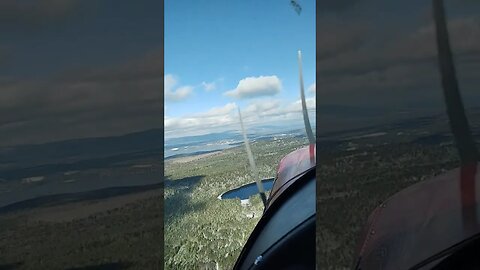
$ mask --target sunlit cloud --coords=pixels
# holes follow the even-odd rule
[[[311,84],[308,88],[308,92],[315,94],[316,92],[316,83]]]
[[[225,95],[231,97],[239,99],[253,98],[263,96],[272,96],[278,94],[282,88],[282,84],[280,80],[277,76],[260,76],[258,77],[248,77],[240,80],[236,88],[232,90],[225,92]]]
[[[168,101],[177,102],[182,101],[186,99],[191,95],[193,91],[193,87],[191,86],[184,86],[176,87],[178,83],[178,80],[174,75],[168,74],[164,76],[164,88],[165,100]]]
[[[228,103],[223,106],[214,107],[206,111],[193,114],[181,117],[173,117],[165,116],[165,133],[166,137],[170,137],[194,135],[233,130],[237,130],[240,128],[237,108],[237,104],[233,103]],[[288,126],[288,123],[298,122],[302,122],[302,109],[300,100],[288,102],[277,99],[262,99],[255,100],[240,108],[244,122],[247,127],[258,126],[269,124],[283,124]],[[311,114],[311,118],[314,119],[315,105],[315,98],[308,98],[306,101],[308,110]]]

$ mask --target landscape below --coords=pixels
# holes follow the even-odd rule
[[[0,265],[0,269],[159,269],[163,264],[163,251],[159,245],[163,238],[163,201],[161,149],[162,135],[161,129],[115,137],[82,139],[36,145],[25,145],[0,149]],[[150,146],[159,145],[156,149]]]
[[[224,192],[254,181],[251,175],[247,156],[243,145],[214,153],[204,158],[192,161],[179,158],[165,161],[165,269],[231,269],[250,234],[261,216],[263,211],[263,205],[259,196],[251,196],[248,204],[240,204],[240,199],[219,200],[218,196]],[[252,143],[252,149],[261,179],[275,176],[277,167],[281,158],[290,152],[307,144],[306,137],[286,137],[280,139],[259,141]]]
[[[262,204],[257,195],[250,198],[250,205],[241,205],[237,199],[219,200],[217,195],[253,181],[243,145],[237,145],[225,150],[194,155],[173,157],[163,163],[160,159],[162,148],[161,131],[156,130],[111,138],[85,139],[41,145],[23,146],[16,148],[0,148],[0,269],[155,269],[165,265],[167,269],[195,269],[200,266],[230,269],[262,213]],[[401,189],[457,166],[458,158],[444,114],[430,117],[419,117],[399,122],[332,133],[321,133],[317,138],[318,163],[317,212],[319,218],[317,224],[317,266],[321,269],[349,268],[354,260],[354,251],[360,232],[370,212],[383,201]],[[282,136],[277,138],[259,139],[251,144],[262,179],[274,176],[280,159],[290,152],[306,144],[305,136]],[[480,110],[470,112],[469,116],[475,138],[480,139]],[[160,177],[165,169],[164,190]],[[164,250],[158,247],[165,235]],[[151,145],[159,146],[151,150]]]
[[[317,152],[319,153],[317,169],[317,215],[317,269],[351,269],[357,259],[355,255],[360,236],[368,218],[372,211],[389,197],[403,189],[459,166],[459,159],[453,137],[450,132],[446,115],[442,114],[429,117],[419,117],[386,125],[354,130],[317,138]],[[480,109],[468,111],[473,134],[478,145],[480,141]]]

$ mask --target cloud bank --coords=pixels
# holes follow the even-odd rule
[[[236,103],[228,103],[223,106],[212,108],[208,111],[197,113],[183,117],[173,117],[165,116],[164,120],[165,128],[165,136],[170,137],[194,135],[231,130],[236,130],[240,129],[237,107]],[[247,126],[257,126],[265,124],[282,124],[287,125],[295,122],[302,123],[302,114],[301,101],[286,102],[276,99],[258,99],[250,102],[247,106],[240,108],[244,122]],[[307,108],[310,113],[311,121],[315,122],[314,120],[316,107],[315,98],[306,98]]]
[[[41,79],[31,78],[26,79],[8,78],[0,78],[0,145],[10,145],[26,143],[38,143],[72,138],[115,135],[153,128],[161,128],[162,100],[162,93],[158,89],[163,83],[163,79],[157,75],[163,72],[162,68],[163,54],[155,50],[130,59],[126,59],[120,64],[98,67],[91,69],[68,70],[56,76]]]
[[[430,4],[411,1],[405,1],[411,14],[408,24],[404,22],[405,18],[387,13],[396,8],[394,3],[372,3],[359,2],[347,13],[323,14],[317,18],[317,61],[317,80],[322,87],[318,90],[323,104],[335,104],[368,106],[372,107],[379,106],[388,110],[401,110],[412,107],[412,104],[428,104],[432,110],[443,110],[443,97],[438,67],[434,28]],[[447,11],[451,46],[454,54],[459,82],[465,102],[473,104],[476,89],[479,82],[477,73],[480,68],[480,17],[452,2]],[[382,25],[364,23],[369,19],[374,22],[376,17],[382,15],[384,19]]]

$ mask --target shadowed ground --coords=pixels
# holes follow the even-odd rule
[[[149,186],[111,189],[74,195],[71,200],[65,200],[66,195],[43,198],[49,204],[31,208],[32,204],[23,204],[0,216],[0,264],[1,269],[162,269],[163,259],[163,189],[156,185]]]
[[[453,139],[448,132],[448,122],[439,117],[414,119],[396,124],[374,128],[370,128],[335,134],[331,137],[317,138],[319,155],[317,192],[317,269],[351,269],[355,259],[355,253],[361,232],[371,212],[385,200],[400,190],[459,166],[458,152],[453,143]],[[476,141],[480,141],[480,134],[478,130],[480,117],[476,116],[471,118]],[[375,137],[363,136],[369,134],[376,134]]]

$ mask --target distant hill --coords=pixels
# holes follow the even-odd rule
[[[27,167],[55,163],[70,163],[85,160],[116,156],[124,154],[155,151],[159,152],[163,151],[163,129],[153,129],[119,136],[90,138],[75,139],[41,144],[21,145],[17,146],[0,148],[0,162],[5,168],[5,164],[12,164],[8,167]]]
[[[214,133],[207,134],[203,135],[187,136],[182,137],[170,138],[165,139],[165,148],[188,146],[194,144],[199,144],[224,140],[230,140],[243,141],[243,137],[239,130],[237,131],[229,131]],[[256,126],[248,127],[247,132],[249,138],[254,138],[269,135],[281,133],[295,133],[304,132],[303,122],[291,126],[281,125],[260,125]]]

